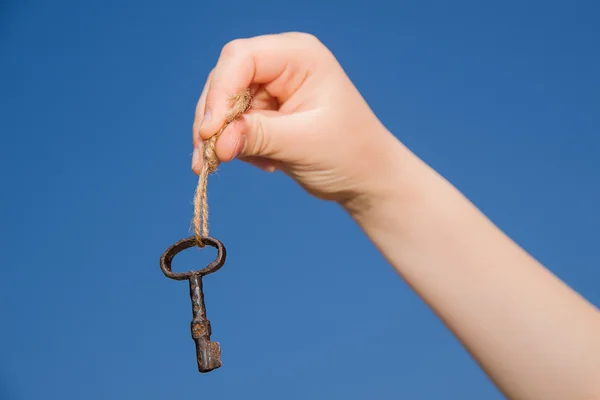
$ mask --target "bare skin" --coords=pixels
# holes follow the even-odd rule
[[[237,40],[226,45],[198,101],[193,129],[194,156],[191,169],[200,173],[202,143],[217,132],[224,122],[229,96],[250,86],[256,95],[250,113],[226,128],[216,145],[217,156],[223,162],[238,158],[269,172],[279,169],[296,181],[309,193],[319,198],[339,203],[358,224],[398,273],[432,309],[456,336],[507,398],[529,400],[600,399],[600,311],[565,284],[505,235],[456,189],[403,145],[376,117],[329,50],[313,36],[301,33],[287,33]]]

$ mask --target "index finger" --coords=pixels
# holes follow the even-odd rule
[[[202,121],[194,124],[194,135],[207,139],[213,135],[223,126],[229,106],[229,98],[254,84],[262,84],[269,94],[274,97],[282,104],[292,96],[306,78],[314,70],[315,64],[322,46],[318,40],[311,35],[300,33],[284,33],[286,34],[267,35],[246,39],[237,39],[224,46],[216,66],[206,95],[205,106],[202,115],[196,114],[195,121]]]
[[[202,120],[201,118],[204,114],[206,100],[206,96],[211,83],[214,68],[209,74],[198,101],[196,106],[195,113],[195,117],[192,129],[193,134],[192,137],[193,146],[197,147],[200,139],[196,133],[198,130]]]

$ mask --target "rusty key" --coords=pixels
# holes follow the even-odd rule
[[[192,311],[191,332],[196,348],[196,354],[198,369],[200,373],[208,372],[218,368],[222,365],[220,354],[220,346],[218,342],[211,342],[210,337],[212,332],[210,322],[207,318],[204,300],[202,277],[218,270],[223,266],[226,258],[226,250],[223,244],[219,240],[208,237],[202,238],[204,244],[217,248],[218,252],[217,258],[207,266],[201,270],[178,273],[172,271],[171,266],[172,260],[176,254],[186,249],[196,246],[197,242],[195,237],[190,237],[181,240],[167,249],[161,257],[160,262],[160,266],[165,276],[171,279],[178,280],[189,280],[190,297],[192,302]]]

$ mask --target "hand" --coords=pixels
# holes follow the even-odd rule
[[[382,189],[390,182],[386,177],[398,171],[387,165],[395,162],[403,148],[393,135],[387,131],[374,114],[330,51],[315,37],[302,33],[285,33],[232,41],[224,47],[216,66],[211,72],[198,102],[193,129],[194,156],[192,162],[192,170],[199,175],[202,165],[201,148],[204,141],[217,133],[224,123],[231,96],[249,87],[254,96],[251,108],[244,116],[227,126],[217,141],[215,149],[220,162],[226,162],[238,158],[269,172],[280,169],[294,179],[311,194],[319,198],[344,203],[362,195],[367,195]]]
[[[198,174],[201,168],[202,143],[220,130],[224,123],[229,97],[249,87],[256,94],[251,110],[224,130],[216,144],[216,157],[225,162],[237,157],[268,171],[280,169],[300,183],[307,191],[320,198],[338,201],[346,207],[367,235],[395,269],[459,339],[503,393],[509,398],[530,399],[600,398],[600,382],[597,378],[600,365],[600,314],[597,309],[558,279],[505,235],[454,187],[409,151],[380,123],[327,48],[311,35],[287,33],[234,41],[225,46],[216,67],[211,73],[198,103],[193,131],[195,150],[192,169]]]

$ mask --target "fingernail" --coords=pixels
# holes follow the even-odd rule
[[[243,133],[238,141],[234,154],[234,157],[232,158],[236,158],[241,154],[245,147],[246,143],[246,135],[244,134]]]
[[[200,162],[201,161],[200,154],[200,150],[196,147],[193,152],[192,159],[192,170],[196,170],[198,168],[196,168]]]
[[[212,115],[212,113],[210,109],[206,109],[201,121],[199,129],[200,129],[208,123],[210,122]]]

